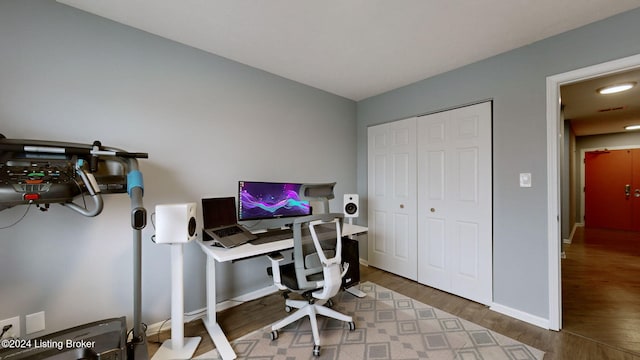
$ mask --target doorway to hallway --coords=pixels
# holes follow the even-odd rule
[[[563,142],[565,137],[563,119],[561,107],[560,87],[566,85],[602,76],[621,72],[640,67],[640,55],[635,55],[547,77],[547,102],[547,142],[548,146],[547,169],[547,199],[548,209],[547,216],[549,290],[549,318],[548,329],[559,330],[563,328],[563,300],[562,296],[563,290],[561,265],[562,241],[561,228],[562,222],[569,220],[562,216],[562,195],[566,194],[566,190],[560,190],[561,178],[565,164],[561,156],[563,152]]]

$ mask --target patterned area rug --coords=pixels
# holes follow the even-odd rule
[[[360,284],[360,289],[368,295],[362,299],[345,292],[340,292],[334,300],[334,309],[353,316],[357,329],[350,331],[345,323],[320,317],[318,321],[321,335],[321,357],[312,357],[313,340],[309,319],[305,318],[280,330],[278,339],[273,342],[270,338],[271,327],[262,328],[231,343],[239,359],[281,359],[285,360],[302,359],[435,359],[488,359],[492,360],[507,359],[543,359],[544,352],[460,318],[392,291],[370,282]],[[213,350],[197,359],[219,359],[217,351]]]

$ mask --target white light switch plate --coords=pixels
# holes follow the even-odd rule
[[[520,173],[519,178],[520,176],[520,187],[531,187],[532,185],[532,178],[531,173]]]

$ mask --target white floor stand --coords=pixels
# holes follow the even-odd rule
[[[172,306],[171,329],[171,339],[165,341],[154,355],[152,360],[179,359],[191,359],[201,341],[201,337],[184,338],[184,303],[183,270],[183,243],[171,243],[172,281]]]

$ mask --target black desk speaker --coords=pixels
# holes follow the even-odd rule
[[[348,263],[349,267],[345,275],[342,280],[342,284],[343,288],[348,288],[360,283],[359,255],[359,250],[358,246],[359,244],[357,240],[350,239],[347,237],[343,237],[342,240],[342,255],[341,253],[343,263]]]

